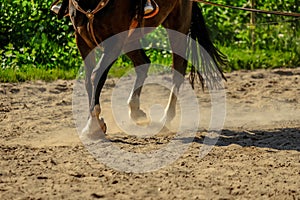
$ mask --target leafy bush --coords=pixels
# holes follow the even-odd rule
[[[233,42],[240,47],[251,47],[251,41],[249,32],[254,29],[256,36],[256,41],[257,47],[265,49],[273,47],[275,41],[277,46],[286,48],[286,43],[290,41],[290,37],[299,37],[299,31],[300,25],[299,18],[287,17],[275,15],[256,13],[256,27],[250,26],[250,12],[218,7],[207,5],[202,5],[206,19],[206,21],[212,33],[212,35],[221,45],[231,46]],[[258,9],[277,11],[296,12],[300,12],[299,3],[297,0],[281,0],[277,1],[269,0],[257,0],[256,7]],[[246,0],[235,1],[223,0],[218,0],[214,2],[241,7],[250,7],[250,1]]]
[[[66,70],[79,66],[81,62],[78,58],[78,51],[75,44],[73,33],[73,29],[70,23],[70,20],[66,18],[60,21],[50,12],[49,8],[53,0],[38,1],[6,0],[0,2],[0,35],[1,47],[0,51],[1,57],[1,68],[4,69],[8,68],[19,69],[30,67],[48,69],[60,68]]]
[[[56,16],[51,13],[49,9],[53,0],[38,1],[6,0],[0,2],[0,81],[12,81],[34,79],[44,79],[51,80],[57,78],[74,78],[76,75],[76,71],[80,66],[82,62],[75,43],[74,35],[74,31],[69,19],[57,20]],[[257,23],[255,27],[249,25],[250,19],[250,13],[242,11],[210,6],[208,5],[202,5],[204,14],[212,36],[215,42],[229,58],[230,63],[227,70],[285,66],[289,67],[300,66],[300,23],[299,18],[286,17],[271,15],[257,14],[256,19]],[[299,12],[299,0],[266,0],[262,1],[257,0],[257,9]],[[170,59],[170,55],[166,52],[153,50],[149,49],[147,53],[153,59],[163,63],[170,63],[164,59]],[[248,0],[231,1],[227,0],[215,0],[214,2],[242,7],[245,6],[249,7]],[[148,37],[155,42],[161,42],[161,46],[167,45],[164,39],[161,39],[163,33],[162,29]],[[122,57],[117,61],[117,65],[122,65],[125,61],[124,67],[121,71],[126,71],[126,67],[131,65],[128,59]],[[252,51],[251,31],[255,32],[255,51]],[[111,71],[117,75],[124,72],[118,72],[119,68]],[[147,46],[152,47],[150,42]]]
[[[223,51],[230,59],[229,69],[241,69],[239,68],[249,69],[265,67],[282,67],[280,66],[291,67],[300,66],[300,23],[299,18],[256,13],[256,22],[255,26],[250,24],[250,12],[241,11],[232,9],[216,7],[207,5],[203,5],[204,14],[211,33],[212,37]],[[277,11],[295,12],[299,13],[300,9],[299,6],[300,2],[296,0],[280,0],[276,1],[270,0],[257,0],[256,7],[258,9]],[[250,7],[250,1],[246,0],[235,1],[223,0],[216,0],[215,2],[222,4],[231,5],[241,7]],[[252,43],[251,32],[254,31],[254,43]],[[252,51],[252,47],[254,47],[254,51]]]

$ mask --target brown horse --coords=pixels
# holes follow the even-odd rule
[[[102,88],[106,80],[108,72],[115,58],[119,55],[121,51],[133,45],[140,47],[139,39],[142,35],[141,32],[135,31],[131,34],[119,34],[133,27],[157,27],[161,25],[167,29],[174,30],[183,34],[188,35],[195,40],[206,50],[213,60],[215,66],[215,70],[223,79],[224,77],[219,67],[226,63],[226,57],[216,49],[210,39],[201,11],[197,3],[187,0],[157,0],[151,3],[159,5],[159,11],[153,18],[143,18],[143,11],[145,0],[69,0],[68,10],[73,25],[76,31],[76,41],[83,60],[90,54],[97,45],[101,43],[104,52],[101,60],[97,63],[90,59],[85,60],[86,82],[86,87],[88,94],[90,104],[90,115],[86,126],[83,132],[89,134],[99,133],[99,129],[106,133],[106,125],[103,119],[99,117],[101,112],[99,99]],[[141,93],[142,87],[140,87],[145,81],[150,63],[149,59],[141,48],[137,50],[127,51],[126,55],[132,60],[135,67],[143,65],[148,66],[142,70],[136,70],[137,76],[134,87],[128,101],[130,111],[130,115],[133,120],[138,120],[147,116],[140,108],[140,103],[139,98]],[[173,70],[180,73],[173,73],[173,81],[174,85],[170,95],[169,101],[165,110],[164,119],[168,122],[175,117],[176,95],[183,80],[188,64],[187,60],[176,54],[173,54]],[[169,40],[172,49],[179,48],[185,52],[189,52],[187,40],[179,40],[169,33]],[[191,57],[198,59],[196,55],[200,54],[196,48],[192,48],[191,53],[196,53]],[[114,35],[114,40],[107,42],[102,42]],[[208,72],[212,65],[204,66]],[[197,73],[203,82],[203,74]],[[195,68],[192,68],[192,74],[195,74]]]

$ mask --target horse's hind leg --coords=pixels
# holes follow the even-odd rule
[[[167,30],[171,47],[174,53],[173,54],[173,85],[172,89],[167,106],[165,110],[165,114],[162,120],[168,123],[175,117],[176,111],[176,106],[178,93],[180,87],[184,81],[184,79],[188,63],[186,59],[181,55],[186,55],[187,47],[188,44],[186,35],[189,31],[191,19],[191,13],[192,3],[189,1],[182,1],[181,6],[174,9],[163,24],[164,27],[171,30]],[[184,19],[184,22],[178,23],[178,19]],[[169,31],[174,30],[176,31]],[[178,32],[178,34],[175,33]]]
[[[176,107],[177,99],[180,87],[184,81],[185,74],[187,66],[187,61],[183,58],[177,54],[173,54],[173,84],[169,99],[167,106],[165,110],[165,114],[162,120],[166,122],[166,123],[170,123],[175,116],[176,114]],[[186,48],[186,43],[183,39],[183,41],[177,41],[171,45],[173,49],[176,48],[180,48],[181,50],[185,50]],[[171,42],[172,44],[172,39]]]
[[[128,103],[130,111],[129,111],[131,119],[135,121],[145,120],[147,118],[145,113],[140,109],[140,96],[143,85],[147,76],[148,70],[150,65],[150,61],[148,57],[146,55],[144,51],[140,46],[140,45],[139,41],[135,41],[134,44],[132,42],[126,45],[138,45],[138,48],[135,48],[136,50],[128,52],[126,55],[131,59],[134,65],[136,74],[136,79],[131,93],[128,100]]]

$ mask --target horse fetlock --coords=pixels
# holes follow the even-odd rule
[[[99,118],[101,111],[100,105],[98,104],[96,105],[95,105],[93,110],[91,114],[93,116],[91,117],[95,117]]]
[[[101,112],[101,109],[99,104],[97,104],[96,106],[95,104],[93,111],[91,113],[91,117],[89,117],[93,119],[90,119],[94,122],[95,120],[97,123],[98,127],[100,127],[104,134],[105,132],[106,134],[107,127],[105,121],[104,123],[104,119],[99,117]],[[89,126],[88,124],[87,126]],[[88,123],[89,125],[89,122]]]
[[[136,98],[132,97],[128,102],[128,104],[131,110],[138,110],[140,107],[140,102],[138,98]]]
[[[171,122],[174,118],[176,114],[176,113],[175,109],[169,109],[166,113],[166,122]]]

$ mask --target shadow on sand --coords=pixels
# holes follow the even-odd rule
[[[243,147],[248,147],[252,146],[262,148],[268,148],[276,150],[291,150],[300,151],[300,128],[281,128],[283,129],[265,130],[243,131],[234,131],[226,129],[222,131],[218,140],[215,146],[228,146],[232,144],[239,145]],[[198,143],[203,144],[205,136],[195,137],[194,142]]]
[[[197,136],[194,138],[180,138],[182,143],[186,143],[195,142],[200,144],[204,144],[204,138],[205,140],[205,144],[210,144],[212,143],[220,147],[224,146],[228,146],[234,144],[244,147],[250,147],[267,148],[275,150],[291,150],[300,151],[300,128],[284,128],[280,129],[267,130],[241,131],[235,131],[226,129],[222,131],[216,143],[215,144],[215,139],[210,138],[203,133],[201,136]],[[136,146],[150,144],[150,143],[159,145],[163,144],[167,144],[170,140],[174,139],[171,134],[166,134],[169,136],[155,136],[148,138],[140,138],[129,136],[123,133],[118,137],[109,138],[112,143],[118,143]],[[198,131],[202,133],[204,131]]]

